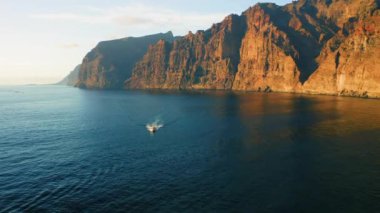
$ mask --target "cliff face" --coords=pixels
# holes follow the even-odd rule
[[[273,17],[265,10],[276,10],[282,15],[279,7],[271,4],[258,5],[246,11],[243,15],[246,19],[247,29],[243,38],[240,53],[240,62],[232,89],[239,90],[272,91],[294,91],[299,85],[300,71],[295,60],[299,57],[299,52],[296,48],[287,34],[272,22]]]
[[[101,42],[91,51],[84,57],[79,74],[79,80],[76,85],[77,86],[82,88],[99,89],[122,89],[124,81],[131,77],[132,70],[137,61],[141,59],[147,51],[149,45],[153,44],[162,39],[169,41],[174,40],[172,33],[169,32],[165,34],[158,34],[142,37],[132,37],[121,39]]]
[[[124,83],[126,88],[200,89],[221,89],[315,93],[358,96],[380,97],[380,66],[378,59],[380,55],[379,42],[379,8],[380,2],[376,0],[301,0],[281,7],[274,4],[258,4],[244,12],[241,16],[233,15],[229,16],[221,23],[213,25],[209,30],[192,33],[173,42],[161,40],[150,47],[142,59],[135,64],[131,78]]]
[[[227,90],[295,92],[370,97],[380,97],[380,48],[380,19],[379,0],[300,0],[284,6],[279,6],[269,3],[255,5],[240,15],[229,15],[221,23],[215,24],[208,30],[189,34],[183,37],[174,39],[172,33],[160,34],[137,38],[129,38],[99,43],[84,59],[80,69],[76,86],[86,88],[113,89],[125,88],[130,89],[218,89]]]
[[[66,77],[56,84],[60,85],[75,86],[77,82],[78,82],[80,69],[81,65],[77,65],[74,69],[74,70],[69,73]]]
[[[340,30],[327,42],[318,58],[318,61],[320,65],[310,78],[305,84],[302,92],[312,93],[335,94],[347,96],[374,97],[380,97],[380,26],[379,28],[380,18],[379,1],[352,1],[352,8],[357,8],[356,12],[352,11],[346,22],[341,21]]]
[[[153,88],[200,89],[231,89],[239,62],[239,51],[245,27],[244,17],[240,17],[235,15],[230,15],[222,23],[216,24],[210,29],[206,31],[199,31],[194,34],[190,32],[187,36],[176,40],[172,43],[161,40],[157,44],[150,47],[147,53],[141,61],[137,63],[131,78],[126,83],[126,88]]]

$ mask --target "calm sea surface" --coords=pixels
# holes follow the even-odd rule
[[[380,212],[380,100],[370,100],[350,98],[280,94],[201,92],[190,93],[105,91],[90,91],[58,86],[25,86],[21,87],[0,87],[0,212],[159,212],[355,212]],[[158,120],[165,126],[152,136],[146,129],[145,124]]]

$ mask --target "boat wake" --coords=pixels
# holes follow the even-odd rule
[[[155,120],[154,122],[146,124],[146,126],[147,130],[151,133],[156,133],[160,128],[164,127],[164,124],[159,120]]]

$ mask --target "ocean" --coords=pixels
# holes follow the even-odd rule
[[[216,91],[93,91],[61,86],[2,86],[0,90],[0,212],[380,212],[380,100],[291,94],[239,93]],[[154,122],[163,126],[154,134],[147,131],[146,125]]]

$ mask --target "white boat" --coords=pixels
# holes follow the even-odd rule
[[[149,125],[146,126],[146,127],[149,132],[154,133],[158,130],[157,127]]]
[[[163,124],[162,124],[157,121],[153,123],[151,123],[146,125],[146,127],[149,132],[154,134],[155,133],[162,127],[163,127]]]

